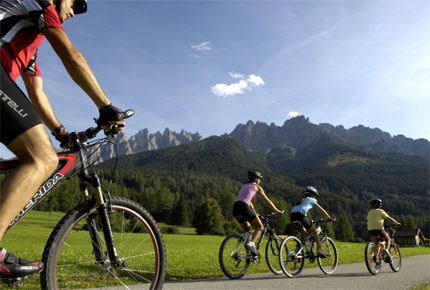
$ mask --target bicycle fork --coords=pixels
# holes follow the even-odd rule
[[[88,178],[84,178],[84,180],[81,184],[81,193],[84,200],[89,200],[88,189],[88,182],[92,183],[97,204],[96,206],[97,210],[95,213],[88,216],[87,221],[93,249],[93,253],[96,259],[96,263],[106,267],[111,266],[115,268],[125,267],[128,265],[127,261],[120,262],[117,254],[113,235],[109,217],[110,206],[106,201],[106,199],[101,189],[101,185],[99,176],[95,175]],[[99,234],[96,219],[98,213],[106,247],[107,252],[103,254],[103,250]],[[109,261],[106,260],[106,254],[109,258]]]

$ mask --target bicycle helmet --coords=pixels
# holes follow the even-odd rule
[[[249,171],[248,174],[248,180],[253,181],[254,181],[255,178],[263,179],[263,177],[260,172],[256,171]]]
[[[319,194],[317,190],[312,186],[308,186],[304,188],[303,195],[306,197],[310,197],[312,194],[316,196],[317,197],[319,197]]]
[[[87,10],[87,0],[74,0],[74,7],[73,9],[74,15],[79,14],[85,13]],[[61,4],[62,0],[56,0],[56,9],[59,9]]]
[[[372,198],[369,203],[373,208],[378,208],[378,207],[382,206],[382,200],[377,198]]]

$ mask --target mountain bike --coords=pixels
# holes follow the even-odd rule
[[[401,267],[401,255],[399,247],[396,243],[394,239],[390,235],[388,231],[385,231],[390,241],[390,246],[389,253],[385,252],[386,242],[378,240],[376,243],[370,242],[366,245],[364,255],[366,265],[369,272],[373,275],[379,274],[381,268],[383,263],[382,262],[388,263],[394,272],[398,272]],[[387,229],[393,227],[392,224],[384,227]]]
[[[245,247],[245,243],[248,242],[253,232],[246,232],[243,236],[235,234],[230,235],[224,239],[220,247],[219,254],[219,263],[224,274],[231,279],[239,279],[245,275],[249,267],[251,262],[258,264],[261,262],[261,255],[254,256]],[[259,250],[266,235],[268,236],[268,241],[265,250],[265,258],[270,271],[276,275],[283,274],[278,263],[279,247],[281,243],[282,239],[270,225],[270,221],[274,220],[275,214],[273,213],[268,215],[259,215],[264,227],[263,231],[256,247],[257,251]]]
[[[279,252],[279,263],[284,274],[290,278],[299,276],[304,268],[306,259],[308,259],[310,263],[314,263],[316,259],[321,270],[326,274],[332,274],[336,270],[338,263],[338,253],[337,248],[333,240],[329,237],[328,237],[325,229],[328,222],[331,222],[335,220],[325,220],[321,219],[319,220],[313,220],[312,223],[316,225],[320,241],[324,251],[327,256],[326,258],[315,256],[312,250],[316,243],[312,234],[310,233],[305,240],[303,233],[301,240],[294,236],[288,237],[282,241]],[[300,222],[296,221],[292,223],[296,228],[302,232],[303,226]],[[307,244],[309,245],[309,250],[306,250]]]
[[[90,142],[102,129],[97,127],[78,133],[74,132],[70,134],[71,150],[58,153],[59,163],[57,168],[51,176],[40,188],[29,202],[10,224],[7,230],[11,228],[27,213],[33,209],[43,200],[69,179],[77,175],[80,181],[80,190],[82,202],[66,214],[54,228],[46,244],[42,258],[45,268],[40,274],[40,281],[42,289],[85,289],[93,288],[102,289],[131,289],[161,289],[164,281],[166,268],[166,252],[163,237],[155,220],[142,206],[131,200],[117,196],[112,196],[108,190],[102,192],[100,179],[84,153],[91,148],[110,142],[108,137]],[[7,173],[19,166],[19,161],[15,159],[1,162],[1,173]],[[3,279],[9,286],[16,287],[22,286],[24,282],[19,278],[14,279]],[[132,115],[134,111],[128,110],[128,116]],[[93,189],[90,197],[89,186]]]

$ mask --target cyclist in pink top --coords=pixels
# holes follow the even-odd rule
[[[263,225],[256,212],[252,203],[252,200],[256,199],[257,194],[260,195],[267,206],[271,208],[277,215],[281,214],[281,210],[280,212],[273,203],[266,195],[264,191],[260,186],[260,181],[263,177],[259,171],[248,171],[248,182],[243,185],[234,204],[233,210],[233,214],[245,231],[251,231],[252,229],[250,225],[255,228],[250,240],[244,245],[254,255],[258,255],[257,249],[255,247],[255,243],[261,235],[263,229]]]

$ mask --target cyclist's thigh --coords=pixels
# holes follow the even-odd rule
[[[0,80],[1,118],[0,141],[7,146],[17,137],[31,128],[42,123],[39,117],[31,103],[17,85],[9,76],[1,65],[1,69]]]

